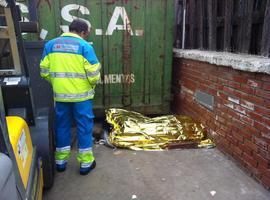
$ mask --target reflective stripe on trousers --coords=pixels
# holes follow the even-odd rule
[[[93,162],[88,162],[90,163],[81,163],[80,167],[83,168],[89,168],[91,166]]]
[[[65,160],[55,160],[55,163],[58,165],[62,165],[66,163],[67,163],[67,159]]]
[[[81,167],[85,166],[83,167],[87,168],[85,167],[90,167],[90,166],[94,160],[93,151],[92,153],[92,148],[86,148],[82,149],[79,149],[78,151],[77,160],[81,163]]]
[[[65,146],[63,147],[56,147],[55,156],[55,161],[57,165],[60,165],[65,164],[70,156],[70,146]]]

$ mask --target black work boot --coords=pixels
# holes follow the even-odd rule
[[[96,162],[95,159],[89,167],[82,167],[82,163],[81,165],[80,168],[80,175],[86,175],[96,167]]]
[[[66,168],[67,163],[63,163],[65,164],[56,164],[56,170],[59,172],[63,172],[67,169]]]

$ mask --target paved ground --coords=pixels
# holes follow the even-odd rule
[[[56,173],[54,187],[49,191],[45,192],[44,197],[45,200],[61,199],[66,200],[129,200],[133,199],[142,200],[221,200],[270,200],[270,192],[266,190],[254,180],[248,176],[231,161],[216,149],[176,150],[160,152],[141,152],[126,150],[113,150],[101,145],[95,145],[95,152],[97,163],[97,167],[92,173],[87,176],[80,176],[78,173],[78,166],[75,157],[75,149],[69,163],[67,171],[63,173]]]

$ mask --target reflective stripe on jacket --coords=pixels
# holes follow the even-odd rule
[[[45,79],[51,83],[54,93],[54,97],[55,101],[64,102],[77,102],[86,100],[93,99],[94,95],[94,90],[96,83],[100,78],[100,70],[101,66],[98,60],[94,51],[93,47],[80,37],[76,34],[72,33],[64,33],[59,37],[49,41],[45,45],[40,66],[40,73],[41,77]]]

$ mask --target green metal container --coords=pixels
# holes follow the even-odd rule
[[[68,30],[67,27],[74,18],[81,18],[87,21],[91,26],[91,33],[88,40],[94,46],[97,55],[102,65],[102,79],[97,86],[94,104],[96,109],[104,112],[104,108],[115,107],[121,107],[129,109],[136,110],[145,114],[155,114],[168,113],[170,110],[172,54],[174,4],[174,0],[66,0],[44,0],[38,1],[37,8],[38,8],[37,15],[39,20],[40,32],[38,35],[24,36],[33,40],[41,39],[48,40],[58,36],[64,31]],[[18,1],[22,4],[27,4],[27,1]],[[30,15],[24,8],[24,15]]]

